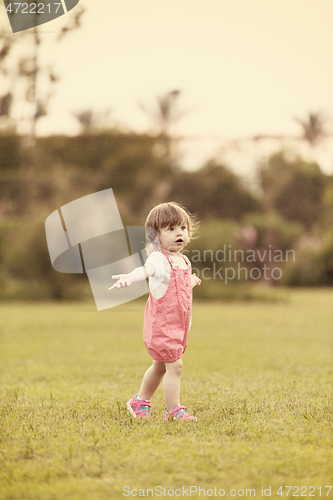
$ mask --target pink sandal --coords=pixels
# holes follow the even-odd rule
[[[176,405],[178,406],[175,406],[169,410],[167,408],[165,415],[165,419],[166,421],[173,420],[185,420],[198,421],[197,417],[195,417],[187,413],[187,409],[185,406],[181,405]]]
[[[149,414],[150,408],[154,407],[153,406],[149,400],[142,400],[138,398],[138,395],[137,395],[127,402],[127,408],[131,414],[134,418],[150,418],[150,412]]]

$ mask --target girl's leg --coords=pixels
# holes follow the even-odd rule
[[[150,400],[158,387],[166,371],[165,364],[164,362],[157,362],[154,360],[152,365],[146,372],[143,379],[138,395],[139,399]]]
[[[165,400],[167,408],[172,408],[180,404],[180,381],[182,370],[183,364],[182,359],[179,359],[170,363],[165,363],[166,372],[165,377],[163,383],[163,388]]]

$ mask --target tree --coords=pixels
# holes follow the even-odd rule
[[[87,109],[71,113],[78,121],[81,127],[81,134],[88,134],[94,132],[99,131],[105,127],[106,127],[111,113],[111,109],[108,109],[98,112],[91,109]]]
[[[317,146],[324,138],[328,136],[326,129],[326,121],[323,116],[321,112],[310,112],[306,119],[295,118],[296,122],[300,124],[302,131],[301,139],[306,141],[312,147]]]
[[[25,119],[30,123],[30,137],[34,143],[36,133],[36,125],[39,118],[46,115],[49,101],[52,96],[52,87],[59,80],[52,67],[43,65],[39,60],[39,51],[42,41],[39,28],[35,27],[14,35],[10,34],[3,27],[0,31],[0,75],[2,75],[0,89],[0,128],[5,129],[16,130],[19,122]],[[84,8],[77,8],[69,18],[67,25],[62,27],[58,33],[57,40],[61,40],[70,32],[78,28],[81,24],[81,17],[84,12]],[[15,116],[15,104],[27,102],[32,110],[28,118],[24,116],[19,117]],[[39,80],[46,78],[48,82],[48,91],[42,95],[39,88]]]
[[[194,172],[179,172],[173,180],[173,187],[169,196],[187,207],[201,218],[233,219],[238,221],[245,213],[257,212],[261,210],[260,202],[254,197],[243,183],[241,178],[224,165],[211,160],[202,168]]]
[[[180,111],[178,107],[178,100],[181,93],[179,90],[175,89],[157,97],[156,105],[150,109],[141,104],[140,107],[150,118],[153,128],[157,130],[157,134],[158,140],[155,146],[155,154],[162,159],[172,168],[177,168],[177,156],[178,156],[175,145],[175,139],[173,135],[173,128],[179,121],[183,117],[188,113],[185,111]]]
[[[308,162],[298,156],[289,159],[284,151],[280,151],[270,156],[261,166],[259,170],[260,182],[264,197],[265,206],[268,211],[276,211],[286,219],[300,223],[308,230],[316,223],[321,222],[323,211],[323,195],[325,187],[325,176],[321,171],[317,163],[312,162]]]

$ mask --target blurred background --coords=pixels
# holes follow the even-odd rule
[[[333,6],[331,0],[303,0],[267,2],[263,0],[199,0],[134,0],[90,2],[83,0],[69,13],[49,23],[13,35],[3,4],[0,0],[0,297],[4,300],[66,300],[92,297],[86,276],[56,273],[52,268],[45,239],[45,219],[55,210],[74,199],[111,187],[114,192],[124,225],[143,225],[148,212],[156,203],[175,200],[197,215],[201,222],[199,237],[191,243],[190,252],[227,248],[260,251],[295,250],[295,259],[273,263],[284,271],[280,280],[258,280],[266,286],[333,286],[333,72],[331,61]],[[202,298],[241,298],[245,280],[234,280],[226,286],[218,278],[205,281],[196,293]],[[213,262],[194,262],[195,268],[213,267]],[[259,260],[245,265],[262,268],[266,261]],[[237,266],[234,261],[220,265]]]

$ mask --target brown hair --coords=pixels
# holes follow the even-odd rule
[[[166,203],[162,203],[153,208],[149,213],[145,222],[146,230],[146,240],[147,242],[146,246],[156,243],[156,238],[159,231],[163,228],[180,224],[185,223],[187,227],[189,236],[189,241],[193,238],[199,224],[195,216],[192,214],[184,207],[175,202],[170,202]]]

